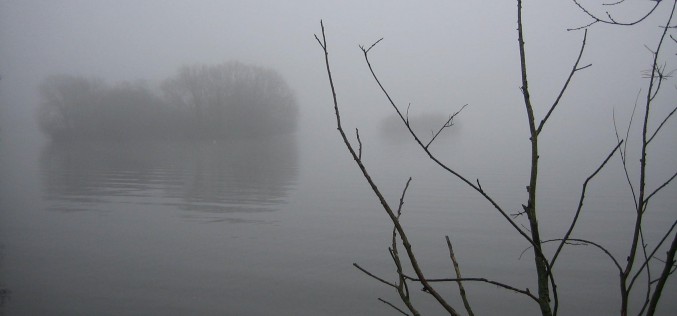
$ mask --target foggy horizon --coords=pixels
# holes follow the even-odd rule
[[[368,45],[380,38],[385,38],[371,53],[375,67],[400,104],[412,103],[412,111],[452,113],[465,103],[471,105],[464,118],[486,126],[499,117],[517,121],[524,117],[519,102],[519,83],[514,4],[510,3],[490,6],[439,1],[428,5],[350,2],[319,4],[313,1],[297,2],[293,5],[270,1],[240,3],[214,1],[166,3],[158,2],[8,1],[2,3],[0,62],[3,134],[12,135],[14,130],[34,126],[34,114],[40,100],[36,96],[37,85],[48,75],[61,74],[100,78],[109,83],[144,81],[154,88],[181,65],[212,64],[235,61],[271,68],[278,71],[297,95],[304,122],[331,122],[330,102],[321,52],[312,34],[320,33],[319,21],[324,19],[339,95],[345,109],[359,108],[359,117],[349,120],[357,126],[366,125],[369,120],[384,118],[389,110],[368,73],[358,45]],[[565,30],[590,22],[570,3],[552,4],[528,3],[525,7],[525,24],[528,60],[535,99],[549,102],[563,81],[578,51],[583,32]],[[621,69],[619,63],[646,58],[646,49],[637,43],[646,42],[651,28],[640,28],[624,35],[640,40],[626,47],[614,38],[620,35],[604,25],[591,27],[584,61],[594,66],[580,75],[568,95],[574,105],[577,95],[585,95],[587,105],[598,102],[575,87],[598,83],[595,74],[617,77],[609,72],[615,68],[625,71],[618,79],[632,97],[641,86],[640,72],[644,66],[640,63],[627,70]],[[595,106],[596,114],[609,120],[611,108]],[[611,45],[618,47],[612,56],[597,54]],[[477,13],[484,22],[478,23],[472,13]],[[604,101],[608,104],[619,103],[613,99]],[[624,103],[629,97],[618,96]]]

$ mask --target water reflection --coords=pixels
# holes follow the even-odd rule
[[[160,205],[177,208],[186,212],[182,215],[190,218],[195,215],[208,216],[216,221],[246,222],[251,220],[227,215],[276,211],[286,201],[297,180],[297,147],[294,139],[287,137],[260,141],[123,143],[91,143],[47,144],[41,152],[40,161],[43,189],[49,209],[68,212],[80,211],[114,210],[126,204],[145,205]]]
[[[3,308],[7,300],[8,302],[11,298],[11,290],[5,286],[4,282],[0,279],[0,315],[4,315],[2,307]],[[0,244],[0,271],[4,272],[4,260],[5,248],[4,244]]]

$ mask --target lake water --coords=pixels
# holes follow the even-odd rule
[[[376,299],[380,297],[398,303],[396,292],[353,268],[354,261],[389,280],[395,280],[394,267],[387,252],[392,227],[336,135],[328,140],[305,142],[282,138],[263,142],[228,142],[53,145],[3,147],[0,153],[0,207],[2,214],[0,237],[0,287],[12,291],[2,299],[1,314],[11,315],[392,315],[397,313]],[[519,256],[526,246],[512,228],[480,197],[440,171],[412,146],[386,140],[381,143],[365,145],[365,160],[388,198],[395,204],[408,177],[413,176],[402,219],[425,270],[433,277],[448,277],[453,274],[444,239],[445,234],[452,238],[464,276],[481,276],[535,291],[531,255]],[[618,309],[617,277],[608,260],[589,247],[572,247],[565,250],[557,268],[562,315],[615,314]],[[599,241],[620,254],[625,248],[620,232],[630,222],[617,210],[624,201],[614,191],[624,183],[611,176],[590,195],[590,211],[577,231],[582,236]],[[473,175],[502,203],[516,210],[525,201],[526,165],[506,166],[510,154],[489,164],[472,160],[464,150],[441,150],[445,159],[464,161],[463,171]],[[561,184],[583,180],[582,174],[557,173],[554,181],[543,181],[542,221],[547,239],[561,236],[576,204],[581,185],[565,186]],[[520,315],[537,313],[537,307],[529,299],[486,284],[465,284],[477,315]],[[657,215],[649,224],[661,228],[674,219],[675,197],[672,190],[652,205]],[[677,312],[677,288],[673,281],[664,294],[663,315]],[[441,314],[430,297],[413,286],[415,303],[430,314]],[[462,310],[453,284],[439,287]],[[463,148],[463,137],[451,137],[444,140]],[[411,164],[411,157],[423,162]]]

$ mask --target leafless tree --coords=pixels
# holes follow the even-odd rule
[[[558,315],[559,301],[555,266],[563,248],[568,245],[587,245],[593,247],[609,258],[619,277],[621,305],[619,309],[621,315],[628,315],[632,291],[644,291],[637,315],[654,315],[666,282],[676,269],[675,256],[677,249],[677,217],[665,230],[659,240],[647,240],[645,219],[650,201],[677,177],[677,171],[658,181],[658,185],[648,186],[650,144],[677,111],[677,106],[665,116],[656,118],[650,116],[655,99],[672,73],[665,67],[665,43],[677,40],[669,33],[676,28],[673,18],[677,1],[657,1],[638,17],[624,22],[613,14],[613,9],[626,4],[624,0],[602,4],[608,9],[602,17],[579,1],[573,0],[574,5],[590,18],[592,22],[570,30],[582,30],[582,38],[578,55],[555,99],[545,107],[547,113],[539,119],[534,109],[541,106],[533,103],[529,83],[528,61],[523,32],[522,1],[517,0],[517,39],[519,51],[520,78],[523,103],[528,119],[530,147],[530,179],[527,186],[528,198],[521,213],[512,214],[484,190],[479,180],[464,175],[438,158],[430,149],[440,133],[453,126],[454,120],[466,106],[452,114],[429,139],[425,139],[412,129],[407,112],[396,104],[374,70],[368,54],[382,39],[368,46],[361,46],[367,67],[387,100],[422,151],[442,169],[472,189],[486,200],[513,228],[527,243],[534,256],[534,272],[537,278],[537,293],[491,279],[462,277],[450,239],[446,237],[449,253],[456,276],[451,278],[430,278],[423,271],[400,220],[404,200],[411,178],[406,183],[397,206],[387,201],[362,161],[362,142],[356,129],[357,145],[351,142],[342,125],[338,99],[329,59],[329,50],[324,25],[321,21],[322,34],[315,37],[325,54],[326,71],[329,80],[338,130],[343,142],[394,226],[389,252],[395,265],[397,276],[397,282],[388,281],[355,264],[359,270],[396,290],[405,308],[400,308],[394,302],[378,299],[403,314],[421,315],[410,295],[411,282],[418,283],[451,315],[461,314],[433,284],[440,282],[456,282],[467,314],[474,315],[463,285],[466,282],[480,282],[495,285],[530,298],[540,309],[542,315]],[[667,17],[651,47],[651,69],[645,73],[648,86],[636,103],[632,113],[641,119],[640,147],[637,151],[640,157],[638,166],[634,166],[627,158],[629,149],[627,139],[631,137],[632,118],[623,134],[615,124],[617,142],[609,146],[606,157],[584,181],[578,203],[566,233],[561,238],[544,239],[539,221],[539,208],[537,204],[540,135],[555,112],[575,75],[592,64],[581,64],[585,52],[588,28],[601,24],[630,27],[640,23],[656,12],[666,12]],[[572,237],[583,208],[589,183],[607,166],[613,157],[620,157],[622,169],[634,202],[633,209],[634,224],[632,230],[624,233],[632,236],[624,261],[602,244],[593,240]],[[415,275],[407,275],[402,267],[406,264],[410,265]],[[638,176],[632,177],[631,168],[639,169]],[[518,217],[528,220],[525,226],[518,222]],[[404,252],[397,248],[402,244]],[[638,284],[644,280],[644,287]]]
[[[38,88],[42,100],[36,118],[42,131],[54,141],[87,140],[109,140],[178,139],[205,139],[264,138],[276,135],[291,134],[295,132],[298,118],[298,108],[293,90],[287,84],[283,77],[276,70],[234,62],[216,65],[181,66],[176,75],[162,82],[163,96],[157,95],[142,82],[124,82],[109,86],[101,80],[69,75],[53,75],[45,78]]]
[[[272,69],[235,62],[229,62],[216,65],[201,65],[183,66],[178,70],[176,75],[164,81],[162,85],[165,99],[174,106],[189,112],[199,138],[225,138],[236,134],[241,137],[250,136],[283,134],[295,132],[298,110],[294,93],[280,74]]]

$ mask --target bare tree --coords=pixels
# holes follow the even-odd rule
[[[298,111],[295,95],[282,76],[276,70],[235,62],[230,62],[216,65],[200,65],[184,66],[179,69],[176,75],[164,81],[162,86],[166,100],[177,108],[189,111],[199,138],[217,138],[230,137],[234,134],[241,136],[273,135],[291,133],[295,131]]]
[[[570,30],[583,30],[579,53],[559,91],[552,103],[545,105],[546,113],[542,118],[537,118],[535,108],[543,106],[534,103],[531,97],[527,67],[527,53],[523,34],[522,1],[517,0],[517,37],[519,56],[521,91],[529,128],[530,154],[530,177],[527,187],[528,197],[522,212],[513,215],[484,189],[479,180],[464,175],[438,158],[429,148],[440,134],[453,126],[454,120],[466,105],[451,115],[429,139],[425,139],[412,129],[407,111],[396,104],[374,70],[368,54],[382,39],[368,46],[361,46],[367,67],[389,103],[422,151],[443,170],[469,187],[486,200],[528,244],[534,256],[534,271],[537,281],[537,293],[508,284],[485,278],[463,278],[450,239],[446,237],[449,252],[456,276],[449,278],[430,278],[422,269],[400,220],[404,200],[411,178],[406,183],[396,208],[387,201],[362,161],[362,142],[356,129],[357,146],[350,141],[341,123],[340,109],[329,60],[329,50],[323,22],[321,36],[314,35],[325,54],[326,70],[331,90],[338,131],[346,147],[394,226],[389,252],[396,268],[397,282],[390,282],[355,264],[359,270],[396,290],[405,308],[398,307],[394,302],[378,299],[403,314],[420,315],[410,295],[410,282],[419,283],[451,316],[460,314],[433,284],[440,282],[456,282],[467,314],[474,315],[463,285],[464,281],[492,284],[530,298],[539,308],[542,315],[557,315],[559,307],[555,265],[565,245],[587,245],[593,247],[609,258],[619,275],[621,315],[628,315],[632,290],[645,292],[637,309],[637,315],[654,315],[666,282],[676,269],[675,256],[677,249],[677,217],[664,231],[660,240],[647,240],[645,219],[650,200],[667,187],[677,176],[677,172],[666,176],[654,186],[648,186],[650,144],[677,111],[677,106],[667,115],[657,118],[650,116],[655,99],[672,73],[665,66],[664,44],[670,40],[677,41],[670,31],[675,29],[673,17],[677,1],[657,1],[638,17],[623,22],[610,11],[625,4],[625,0],[603,4],[609,8],[603,17],[596,15],[593,10],[574,0],[574,4],[593,21]],[[609,146],[606,157],[584,181],[577,206],[565,234],[559,238],[544,240],[537,202],[539,182],[539,137],[557,108],[576,74],[592,65],[581,63],[585,52],[588,28],[598,23],[629,27],[640,23],[656,12],[667,12],[665,24],[660,27],[656,41],[651,47],[651,69],[646,72],[647,86],[632,112],[641,118],[642,124],[638,166],[633,166],[628,159],[628,138],[632,138],[631,132],[632,118],[627,126],[624,134],[616,127],[617,142]],[[599,242],[573,236],[585,202],[588,185],[609,163],[614,156],[618,156],[634,202],[633,209],[634,224],[632,230],[625,233],[632,237],[624,261],[618,259],[622,255],[613,253]],[[402,267],[406,264],[410,265],[415,275],[407,275]],[[639,175],[633,178],[631,168],[637,168]],[[519,218],[526,218],[526,226],[519,222]],[[404,254],[397,248],[400,242],[404,248]],[[645,280],[644,287],[638,284]]]
[[[42,131],[54,141],[87,140],[193,139],[208,139],[261,138],[294,133],[297,125],[298,109],[294,93],[280,74],[276,70],[234,62],[211,66],[205,65],[185,66],[180,68],[175,76],[165,80],[162,85],[164,95],[158,96],[142,82],[123,82],[110,86],[101,80],[69,75],[53,75],[45,78],[39,87],[39,93],[42,99],[36,118]]]

